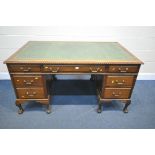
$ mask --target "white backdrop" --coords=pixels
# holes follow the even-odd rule
[[[116,26],[123,25],[130,26],[135,25],[142,26],[155,25],[154,15],[155,13],[154,4],[154,0],[108,0],[30,0],[13,0],[15,1],[6,0],[0,2],[0,25],[42,25],[40,26],[49,25],[104,25],[112,25]],[[132,154],[137,154],[146,155],[144,154],[154,155],[154,145],[155,135],[154,130],[76,130],[49,130],[45,132],[44,130],[33,130],[29,131],[25,130],[4,130],[0,132],[1,154],[20,154],[27,155],[30,151],[34,154],[42,155],[42,153],[47,154],[51,151],[57,155],[62,154],[66,154],[70,155],[75,154],[88,154],[90,155],[99,154],[104,151],[105,154],[115,154],[124,155],[124,151],[127,155]],[[110,40],[121,37],[123,41],[121,43],[142,59],[145,63],[140,72],[147,77],[147,75],[151,75],[150,80],[154,74],[154,41],[155,28],[151,27],[125,27],[91,28],[63,28],[65,27],[57,28],[52,27],[50,28],[37,27],[33,28],[14,28],[0,27],[0,79],[9,77],[4,65],[2,65],[2,61],[16,50],[20,46],[31,37],[36,38],[50,38],[44,35],[44,37],[36,36],[36,30],[40,34],[41,32],[50,34],[52,39],[63,39],[61,40],[69,39],[71,40],[76,38],[86,40],[91,38],[97,41],[98,35],[100,39]],[[45,145],[39,141],[46,141]],[[34,144],[37,144],[38,148],[34,147]],[[21,39],[26,35],[25,40]],[[17,147],[17,142],[18,144],[18,150]],[[18,33],[22,35],[15,34]]]
[[[2,26],[0,29],[0,79],[4,79],[9,77],[7,69],[5,64],[3,64],[3,61],[16,51],[19,48],[28,41],[33,40],[69,40],[102,41],[117,41],[119,42],[128,49],[145,63],[140,70],[140,75],[144,76],[141,78],[147,79],[148,77],[153,79],[155,74],[155,27],[130,26],[126,27],[123,26],[119,27],[116,26],[112,27],[102,27],[96,26],[92,27],[88,26],[82,27],[73,27],[69,26],[63,27],[56,27],[52,26],[50,27],[36,26],[30,27],[24,26],[26,27],[18,26],[20,27],[14,26],[16,27],[10,26],[11,27]]]

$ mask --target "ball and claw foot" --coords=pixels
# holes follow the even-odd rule
[[[24,111],[24,109],[23,109],[21,104],[16,104],[16,105],[19,109],[18,110],[18,114],[22,114]]]
[[[124,114],[125,113],[128,113],[128,108],[127,110],[128,107],[131,103],[131,101],[128,101],[125,105],[123,109]]]
[[[101,113],[102,111],[102,110],[98,108],[97,111],[97,113]]]
[[[47,107],[46,113],[49,114],[51,113],[51,108],[49,104]]]
[[[18,112],[18,114],[23,114],[24,110],[23,109],[19,109]]]
[[[124,114],[125,113],[128,113],[128,109],[123,109]]]
[[[97,101],[99,102],[98,105],[97,113],[101,113],[102,111],[102,104],[100,100]]]

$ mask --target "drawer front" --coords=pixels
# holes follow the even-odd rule
[[[130,93],[131,89],[129,88],[105,88],[103,97],[109,99],[128,99],[130,97]]]
[[[75,66],[56,66],[48,65],[44,65],[43,67],[43,71],[45,72],[60,73],[70,73],[68,72],[74,73],[78,73],[82,72],[87,73],[85,72],[90,73],[100,73],[105,72],[105,66],[77,66],[79,65]]]
[[[40,66],[38,65],[9,65],[9,71],[12,72],[40,72],[41,70]]]
[[[137,73],[139,69],[139,67],[135,65],[134,66],[130,66],[116,65],[113,65],[109,66],[109,72],[113,72],[126,73]]]
[[[25,99],[35,99],[33,98],[38,99],[45,98],[45,96],[44,89],[42,88],[18,88],[16,89],[17,91],[18,98]]]
[[[105,85],[108,87],[132,87],[134,80],[134,76],[107,76],[106,79]]]
[[[13,80],[16,87],[35,87],[33,86],[38,87],[44,86],[43,85],[43,80],[41,76],[13,76]]]

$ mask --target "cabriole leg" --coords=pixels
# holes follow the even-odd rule
[[[102,103],[99,99],[98,103],[98,107],[97,112],[100,113],[102,112]]]
[[[127,101],[127,102],[124,107],[123,110],[124,113],[128,113],[128,109],[127,109],[130,104],[131,104],[131,100]]]
[[[24,111],[24,109],[23,109],[21,104],[16,104],[17,107],[18,105],[19,111],[18,109],[18,114],[22,114]]]
[[[49,103],[47,106],[47,111],[46,109],[47,114],[50,114],[51,112],[51,105]]]

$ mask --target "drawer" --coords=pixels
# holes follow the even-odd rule
[[[130,93],[131,89],[129,88],[105,88],[104,92],[103,97],[109,99],[128,99],[130,97]]]
[[[134,80],[134,76],[106,76],[105,86],[108,87],[132,87]]]
[[[13,76],[13,80],[16,87],[34,87],[32,86],[38,87],[43,86],[43,80],[41,76]]]
[[[9,71],[12,72],[40,72],[41,70],[40,65],[9,65]]]
[[[74,73],[78,73],[82,72],[87,73],[100,73],[105,72],[105,66],[84,66],[78,65],[80,66],[76,65],[78,66],[73,65],[75,66],[56,66],[48,65],[44,65],[43,67],[43,71],[45,72],[60,73],[68,73],[66,72],[70,73],[68,72]]]
[[[18,88],[16,89],[17,91],[18,98],[25,99],[34,99],[35,98],[36,99],[45,98],[44,88],[43,90],[43,88]]]
[[[130,66],[123,65],[125,66],[121,65],[110,65],[109,68],[109,70],[107,71],[112,72],[126,73],[137,73],[139,69],[139,66],[136,65]]]

